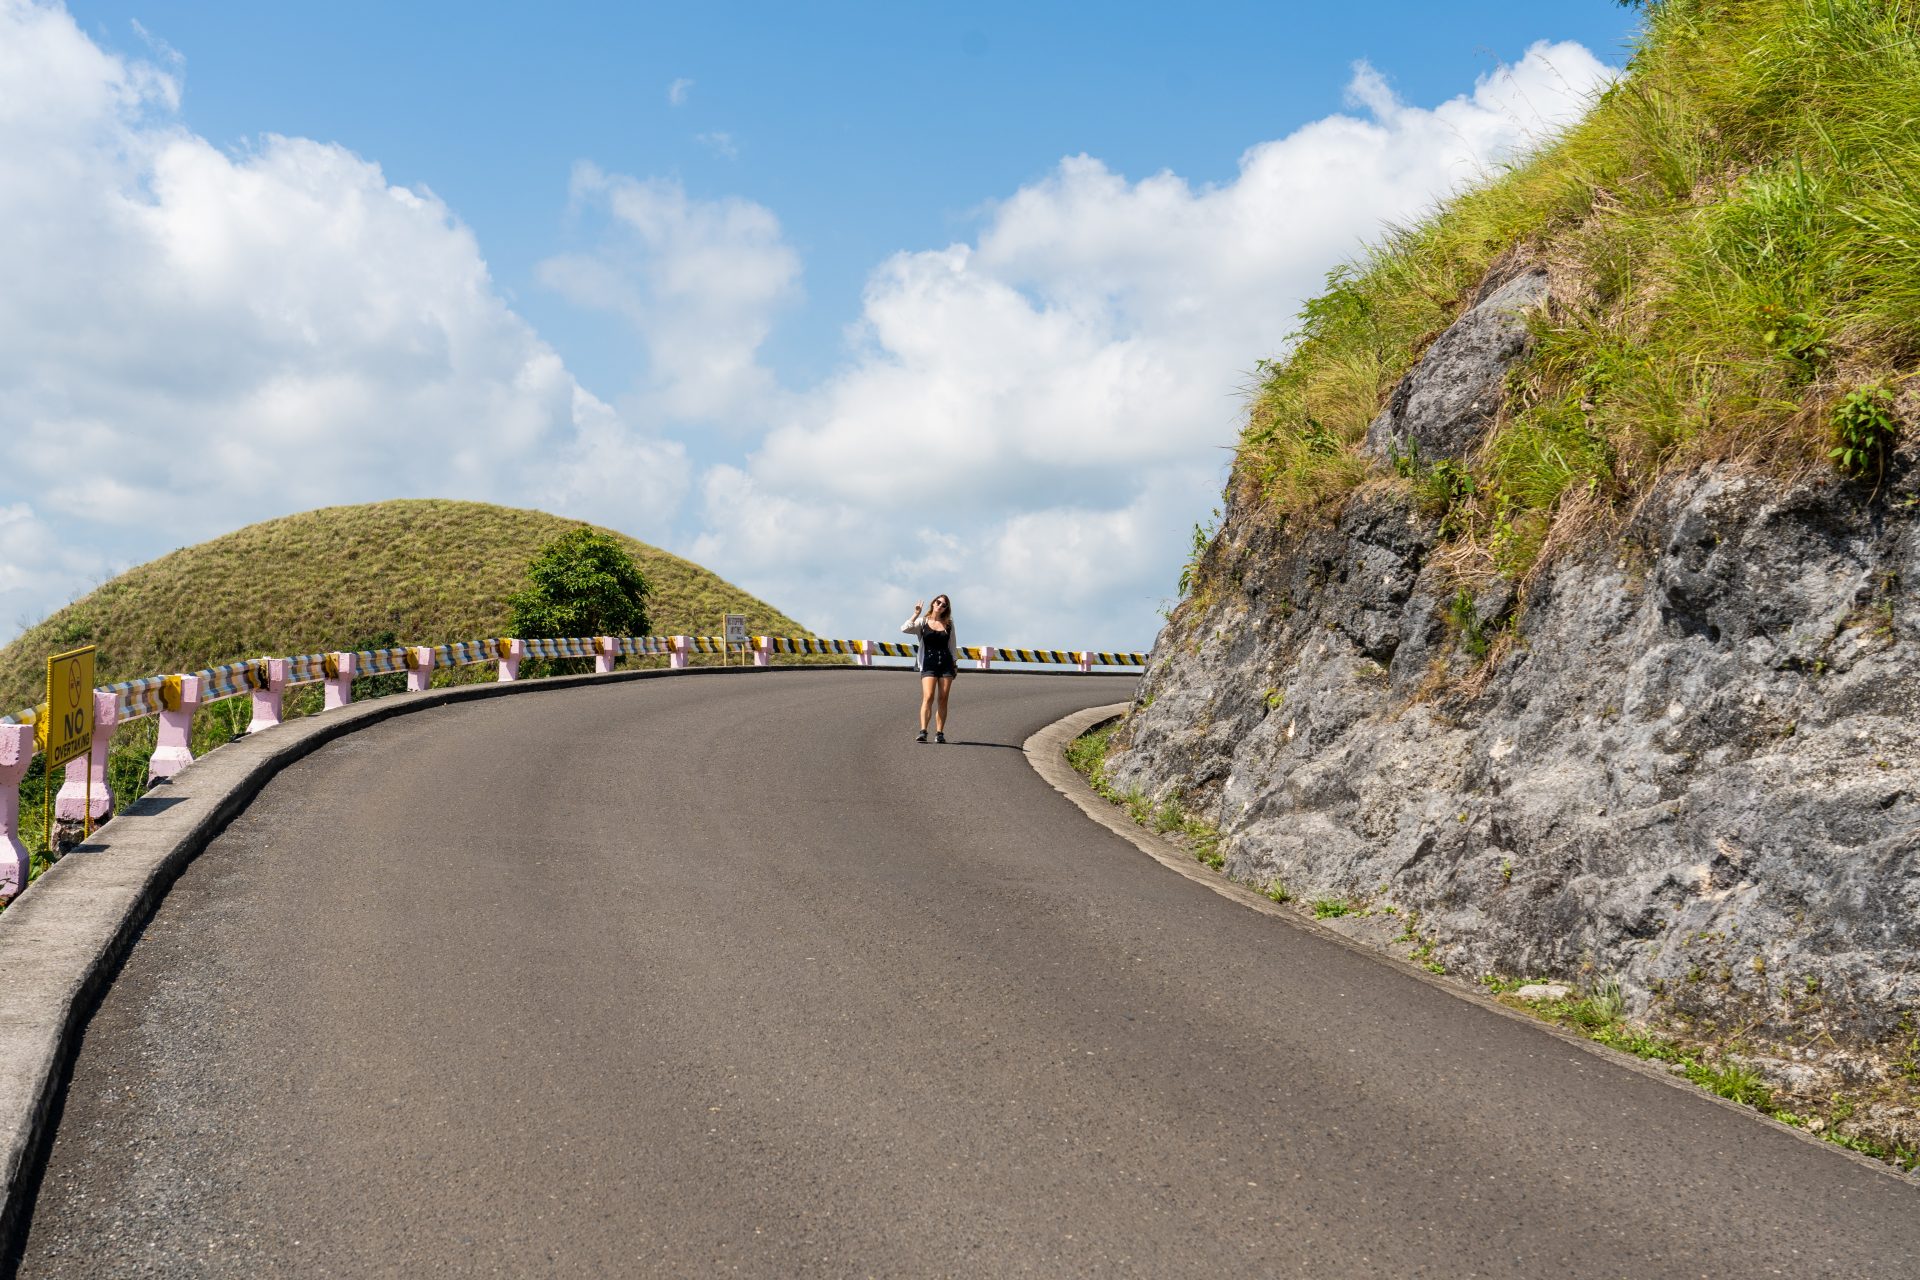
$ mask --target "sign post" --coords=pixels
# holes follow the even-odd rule
[[[50,788],[54,771],[72,760],[90,754],[93,745],[94,727],[93,698],[96,646],[89,646],[47,658],[47,710],[43,721],[47,784]],[[91,788],[92,768],[86,770],[85,835],[91,835]],[[53,839],[52,802],[46,804],[48,845],[51,851]]]
[[[748,641],[746,616],[738,614],[724,614],[723,619],[724,640],[723,645],[723,665],[727,664],[734,644],[742,646],[743,654]]]

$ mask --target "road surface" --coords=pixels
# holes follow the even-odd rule
[[[329,746],[285,772],[173,887],[93,1019],[79,1054],[19,1269],[25,1275],[1435,1276],[1911,1276],[1920,1270],[1920,1190],[1410,978],[1402,970],[1241,907],[1157,865],[1039,781],[1018,748],[1033,730],[1077,708],[1125,699],[1131,685],[1099,678],[968,675],[956,688],[951,746],[912,743],[913,682],[903,674],[830,671],[648,681],[455,705],[381,723]]]

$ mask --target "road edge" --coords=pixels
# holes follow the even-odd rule
[[[1254,890],[1199,865],[1190,854],[1132,821],[1121,808],[1101,797],[1065,757],[1068,744],[1089,731],[1121,718],[1133,704],[1117,703],[1075,712],[1033,733],[1022,745],[1023,754],[1036,773],[1098,824],[1119,836],[1160,865],[1242,906],[1347,949],[1461,1001],[1538,1030],[1587,1053],[1789,1135],[1832,1156],[1839,1156],[1912,1189],[1920,1178],[1710,1092],[1654,1064],[1509,1007],[1472,988],[1429,973],[1413,963],[1322,926],[1310,918],[1272,902]]]

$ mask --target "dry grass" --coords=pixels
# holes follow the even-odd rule
[[[538,511],[442,500],[401,500],[363,505],[327,508],[256,524],[132,569],[26,631],[0,653],[0,708],[12,711],[41,699],[46,655],[81,644],[97,644],[99,682],[199,668],[241,658],[368,646],[390,635],[401,644],[506,635],[509,594],[522,586],[526,564],[544,543],[577,523]],[[716,634],[724,612],[744,613],[753,632],[807,635],[792,619],[690,562],[617,533],[653,586],[649,609],[656,633]]]

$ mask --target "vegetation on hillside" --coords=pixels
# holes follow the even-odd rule
[[[510,633],[521,638],[649,634],[646,601],[652,589],[630,554],[616,538],[584,524],[548,542],[526,567],[527,586],[510,597]]]
[[[1648,7],[1647,30],[1624,75],[1565,136],[1330,274],[1328,292],[1306,304],[1290,355],[1262,365],[1234,470],[1238,496],[1282,517],[1307,513],[1347,493],[1370,473],[1359,442],[1391,391],[1491,269],[1504,263],[1544,265],[1554,294],[1489,441],[1467,468],[1399,467],[1425,504],[1444,511],[1461,569],[1522,578],[1587,519],[1627,510],[1664,472],[1728,457],[1781,472],[1833,466],[1872,492],[1920,397],[1910,384],[1920,364],[1920,18],[1916,0],[1666,0]]]
[[[132,569],[28,630],[0,652],[0,711],[30,706],[43,697],[45,656],[83,643],[99,645],[98,677],[102,682],[198,668],[252,656],[511,635],[511,595],[527,585],[528,564],[545,544],[582,526],[542,512],[443,500],[406,500],[323,509],[256,524]],[[656,632],[713,634],[725,612],[744,613],[752,630],[776,634],[806,634],[797,622],[694,564],[618,533],[596,532],[628,553],[649,585],[648,614]]]

